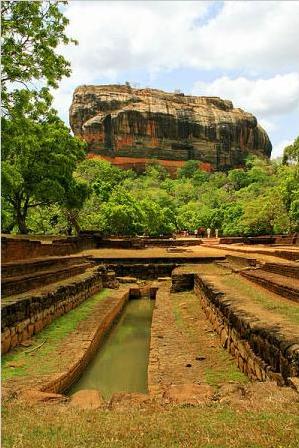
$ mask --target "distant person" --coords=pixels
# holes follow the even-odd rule
[[[207,228],[207,237],[210,238],[211,233],[211,229],[209,228]]]
[[[205,233],[205,228],[203,227],[199,227],[198,230],[198,235],[202,238],[204,237]]]
[[[218,238],[219,230],[220,229],[215,229],[215,237]]]
[[[196,239],[198,235],[198,231],[196,228],[194,232],[195,237]]]

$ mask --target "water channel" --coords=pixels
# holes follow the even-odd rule
[[[112,328],[95,357],[88,366],[82,376],[69,392],[71,394],[83,389],[95,389],[99,390],[105,399],[109,399],[114,392],[136,392],[147,393],[147,373],[149,353],[152,315],[155,301],[148,298],[141,298],[129,300],[119,320]]]

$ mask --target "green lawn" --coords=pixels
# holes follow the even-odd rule
[[[32,338],[33,344],[29,348],[19,347],[12,351],[2,356],[2,381],[17,376],[26,376],[33,371],[36,374],[50,373],[55,371],[57,364],[61,361],[57,355],[56,350],[62,340],[76,329],[77,325],[91,314],[94,308],[98,303],[106,298],[109,292],[108,288],[103,290],[86,300],[76,308],[55,320],[47,327]],[[37,347],[44,342],[47,342],[35,351],[30,351],[35,347]]]

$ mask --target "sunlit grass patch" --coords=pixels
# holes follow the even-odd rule
[[[274,296],[270,296],[268,292],[261,289],[251,284],[245,279],[237,275],[233,274],[233,275],[221,277],[221,282],[226,286],[233,288],[234,292],[239,292],[249,297],[254,302],[258,304],[263,306],[264,309],[275,312],[280,314],[291,322],[295,324],[299,324],[299,306],[295,303],[286,299],[276,300]]]
[[[60,360],[56,353],[56,349],[62,340],[76,329],[79,323],[90,315],[97,304],[108,296],[109,290],[104,289],[83,302],[79,306],[53,321],[51,324],[36,335],[32,337],[33,344],[29,348],[19,347],[12,351],[2,356],[2,381],[17,376],[25,376],[33,371],[37,374],[50,373],[54,371]],[[37,347],[42,344],[40,348]]]

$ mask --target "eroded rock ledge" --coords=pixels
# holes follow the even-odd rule
[[[185,95],[181,93],[169,93],[154,89],[134,89],[129,86],[113,85],[88,86],[84,85],[75,89],[70,110],[70,123],[74,134],[87,140],[89,156],[104,158],[123,168],[143,169],[146,163],[154,158],[159,160],[170,171],[174,171],[188,160],[198,160],[202,168],[207,170],[224,169],[241,166],[248,154],[270,157],[272,146],[267,134],[257,122],[256,118],[251,114],[233,106],[232,102],[215,97],[201,97]]]

